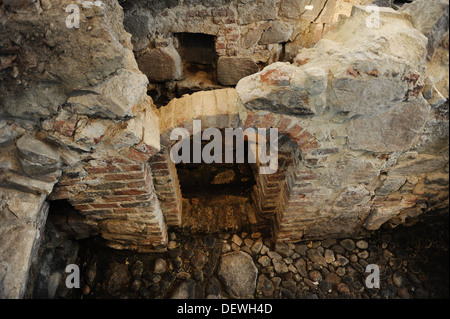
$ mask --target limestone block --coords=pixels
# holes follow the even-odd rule
[[[427,47],[428,51],[428,57],[431,58],[437,46],[449,29],[449,2],[444,0],[432,1],[417,0],[413,2],[405,4],[401,9],[401,11],[408,12],[411,16],[414,27],[422,32],[428,39],[428,43]]]
[[[383,224],[396,216],[403,210],[414,206],[418,196],[410,195],[406,195],[402,196],[398,195],[394,195],[396,196],[378,198],[379,202],[375,198],[375,203],[372,210],[370,214],[367,218],[364,223],[364,227],[369,230],[376,230],[380,228]]]
[[[16,145],[19,152],[22,157],[28,161],[34,163],[38,163],[42,165],[57,165],[60,161],[60,156],[58,152],[54,149],[45,143],[37,139],[30,135],[25,135],[16,141]]]
[[[259,42],[261,44],[267,44],[287,42],[290,38],[293,32],[292,26],[282,21],[277,20],[272,22],[271,26],[263,33]]]
[[[376,115],[367,117],[360,117],[350,121],[348,129],[348,144],[352,149],[365,150],[376,152],[390,152],[407,150],[412,147],[425,123],[430,110],[430,106],[423,97],[407,102],[402,103],[396,107]]]
[[[159,119],[155,112],[152,109],[148,108],[145,111],[143,130],[143,137],[136,147],[137,150],[145,154],[150,156],[154,155],[159,152],[161,148],[160,144],[160,140]]]
[[[219,83],[223,85],[235,85],[243,78],[247,76],[259,71],[259,67],[252,59],[245,57],[220,57],[218,61],[217,72],[217,78]]]
[[[275,20],[277,17],[277,6],[278,0],[251,0],[247,1],[239,1],[238,6],[238,14],[240,22],[244,25],[258,21],[271,20]]]
[[[137,60],[140,69],[148,78],[152,82],[165,82],[177,79],[182,75],[182,65],[181,58],[177,51],[172,47],[164,47],[162,48],[158,48],[152,49],[139,56]]]
[[[412,158],[405,159],[403,160],[400,158],[396,166],[392,167],[388,172],[389,175],[394,176],[407,176],[419,174],[428,173],[441,169],[443,169],[445,165],[448,161],[444,157],[440,156],[422,154],[418,154]]]
[[[31,263],[36,257],[39,245],[40,233],[45,223],[47,217],[49,205],[45,200],[45,196],[31,194],[9,189],[0,188],[0,231],[1,235],[0,248],[0,299],[15,299],[22,298],[24,295]]]
[[[95,145],[99,144],[105,134],[106,131],[111,122],[107,121],[100,120],[94,119],[82,119],[77,123],[77,127],[74,136],[74,140],[77,144],[82,145],[86,148],[89,149],[93,148]]]
[[[222,255],[218,269],[218,275],[224,284],[227,291],[233,298],[244,298],[253,295],[256,288],[256,282],[258,271],[251,257],[246,253],[239,251],[235,251]]]
[[[286,63],[277,62],[266,67],[263,71],[247,77],[241,80],[236,87],[239,96],[246,108],[253,110],[266,110],[276,113],[300,115],[314,114],[324,106],[326,102],[325,92],[327,87],[327,77],[325,71],[319,68],[308,68],[302,69]]]
[[[85,88],[80,95],[70,97],[66,102],[71,106],[73,113],[83,114],[91,116],[94,115],[109,118],[122,118],[128,116],[132,116],[134,112],[134,108],[140,105],[147,96],[147,87],[148,81],[146,75],[125,69],[120,69],[113,75],[94,87]]]

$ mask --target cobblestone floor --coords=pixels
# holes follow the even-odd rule
[[[379,231],[369,238],[311,241],[294,244],[276,244],[259,233],[229,233],[189,236],[174,232],[170,233],[169,250],[165,253],[143,254],[101,248],[89,242],[81,250],[79,263],[82,267],[82,288],[72,297],[79,298],[125,298],[129,299],[192,298],[230,298],[230,284],[224,281],[217,269],[223,255],[235,251],[240,251],[251,256],[255,268],[241,270],[256,273],[256,288],[250,298],[327,299],[372,299],[449,298],[449,256],[448,215],[447,222],[435,224],[420,224],[410,227],[402,227],[389,231]],[[368,264],[376,264],[380,270],[380,289],[368,289],[365,284],[368,275],[365,271]]]

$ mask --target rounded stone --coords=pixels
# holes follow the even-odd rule
[[[360,240],[356,242],[356,247],[358,247],[360,249],[367,249],[369,245],[368,246],[368,242],[363,240]]]
[[[160,274],[164,273],[167,269],[167,262],[164,260],[160,258],[158,258],[155,263],[154,268],[154,273],[159,274]]]
[[[182,73],[182,65],[181,58],[176,50],[171,47],[165,47],[163,48],[157,48],[149,50],[139,57],[137,58],[137,62],[141,71],[146,75],[151,82],[165,82],[174,80],[180,77]]]
[[[256,288],[256,283],[258,271],[250,255],[240,251],[232,252],[223,255],[222,254],[217,273],[228,293],[234,298],[242,298],[252,296]]]
[[[345,239],[341,241],[340,244],[342,246],[347,250],[350,251],[354,250],[356,246],[354,241],[350,239]]]
[[[335,273],[330,273],[326,275],[325,280],[327,282],[331,284],[337,284],[341,282],[341,278]]]
[[[322,280],[322,276],[320,272],[316,270],[309,272],[309,277],[312,281],[317,282],[321,281]]]

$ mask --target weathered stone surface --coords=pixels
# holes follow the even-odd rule
[[[3,108],[6,113],[11,116],[16,117],[35,120],[36,119],[44,119],[57,113],[58,108],[64,103],[67,98],[62,89],[58,87],[45,84],[37,84],[35,87],[25,90],[19,95],[6,96],[2,98],[0,96],[0,113]],[[11,107],[13,105],[16,107]]]
[[[177,51],[172,47],[166,47],[160,48],[152,49],[139,56],[137,60],[140,69],[148,78],[152,82],[162,82],[169,81],[177,79],[181,76],[182,72],[182,66],[181,59]]]
[[[325,92],[327,85],[327,77],[325,71],[319,68],[308,68],[303,70],[287,63],[277,62],[267,67],[262,71],[241,80],[236,87],[236,89],[241,100],[248,109],[259,110],[269,110],[276,113],[303,115],[316,114],[316,109],[320,109],[326,104]]]
[[[349,126],[349,147],[360,150],[367,150],[377,152],[388,152],[401,151],[410,149],[418,136],[418,133],[424,125],[430,109],[429,104],[422,98],[417,98],[410,102],[403,103],[394,108],[371,117],[362,117],[352,120]]]
[[[171,297],[171,299],[194,299],[195,297],[195,282],[192,280],[187,280],[182,283],[176,288]]]
[[[45,118],[54,113],[64,102],[67,98],[66,92],[79,90],[102,81],[106,77],[122,68],[126,68],[131,65],[126,57],[131,53],[129,36],[122,27],[123,11],[117,2],[111,1],[103,2],[102,6],[95,6],[85,11],[81,16],[80,27],[85,31],[83,36],[75,36],[74,29],[66,28],[62,20],[63,28],[56,27],[55,16],[61,17],[61,9],[72,3],[66,0],[60,0],[58,5],[52,5],[47,1],[43,1],[40,14],[16,14],[12,19],[8,19],[8,23],[3,23],[1,43],[7,43],[19,34],[34,39],[15,47],[15,53],[19,50],[24,53],[16,75],[16,80],[23,85],[15,85],[13,90],[5,89],[3,75],[0,87],[0,110],[12,115],[34,120]],[[39,1],[33,1],[34,12],[37,13]],[[58,53],[52,55],[47,51],[50,47]]]
[[[449,29],[449,2],[444,0],[436,1],[415,0],[414,2],[406,4],[400,9],[410,14],[412,18],[412,22],[415,28],[421,31],[428,39],[428,43],[427,47],[428,51],[428,58],[432,57],[437,46],[442,39],[445,33],[447,33]]]
[[[150,40],[148,39],[149,25],[153,22],[149,20],[152,17],[144,14],[139,14],[131,10],[126,12],[124,20],[124,26],[126,31],[132,34],[131,40],[133,45],[133,51],[140,51],[144,49],[148,46]]]
[[[399,190],[401,186],[403,186],[404,185],[406,181],[406,177],[402,176],[389,176],[383,181],[383,185],[379,187],[376,191],[376,194],[382,196],[389,195]]]
[[[40,234],[45,224],[48,212],[48,204],[45,200],[44,196],[25,193],[9,189],[0,188],[0,230],[1,234],[0,255],[0,298],[5,299],[17,299],[23,297],[27,283],[29,268],[38,251]]]
[[[228,293],[235,298],[244,298],[254,294],[256,286],[256,282],[258,270],[254,264],[251,257],[247,254],[242,252],[233,252],[222,255],[218,269],[218,276],[222,281]]]
[[[325,2],[318,0],[309,1],[305,0],[282,0],[280,7],[280,15],[284,17],[296,19],[300,18],[309,22],[313,22],[319,17],[321,13],[326,13],[327,15],[332,17],[335,7],[337,1],[329,1]]]
[[[155,262],[154,269],[154,273],[159,274],[160,274],[164,273],[167,269],[167,263],[164,259],[158,258]]]
[[[144,98],[146,98],[147,87],[148,81],[145,75],[124,69],[119,69],[117,73],[94,87],[84,88],[85,93],[78,96],[69,97],[68,102],[75,114],[76,113],[92,116],[95,115],[110,118],[121,118],[133,115],[133,108],[144,102]]]
[[[386,222],[398,215],[401,211],[407,208],[413,207],[417,198],[413,195],[407,195],[403,196],[399,195],[393,195],[389,200],[383,201],[383,205],[378,205],[372,210],[370,214],[367,218],[364,223],[364,227],[369,230],[375,230],[377,229]]]
[[[219,184],[228,184],[232,182],[235,178],[235,172],[232,170],[227,170],[225,171],[220,173],[216,175],[211,183],[212,184],[216,185]]]
[[[263,33],[259,42],[261,44],[269,44],[287,42],[291,36],[293,31],[292,27],[288,24],[277,20],[272,22],[271,26]]]
[[[319,264],[320,266],[325,267],[327,266],[327,263],[325,259],[321,253],[316,249],[310,249],[307,251],[307,255],[309,259],[315,263]]]
[[[266,1],[260,0],[253,0],[251,1],[240,1],[238,4],[238,12],[241,24],[247,24],[258,21],[268,20],[272,20],[276,19],[277,15],[277,0],[270,0]]]
[[[259,71],[259,67],[252,59],[245,57],[219,57],[217,64],[217,79],[220,84],[230,86],[235,85],[243,78],[254,73]]]
[[[30,162],[39,164],[44,165],[57,165],[60,161],[60,154],[48,145],[41,141],[31,136],[25,135],[16,141],[16,145],[22,157]]]
[[[106,290],[109,294],[113,294],[122,289],[126,288],[130,283],[131,277],[128,265],[124,264],[121,264],[114,262],[106,272],[106,277],[103,283]]]
[[[25,192],[37,194],[42,194],[49,195],[52,191],[55,184],[57,180],[57,178],[49,182],[29,177],[12,172],[6,172],[0,179],[2,185],[16,189]]]
[[[367,115],[381,111],[396,105],[402,101],[409,90],[416,91],[425,78],[424,71],[424,57],[426,53],[426,38],[417,30],[413,28],[407,18],[390,8],[380,8],[380,17],[381,27],[377,28],[367,27],[361,28],[361,24],[365,25],[370,13],[365,6],[357,6],[353,8],[352,17],[334,31],[330,32],[311,49],[303,49],[295,59],[297,65],[303,68],[319,67],[333,74],[331,85],[333,92],[327,97],[335,112],[348,112],[349,117],[356,115]]]
[[[443,167],[448,161],[444,158],[440,156],[437,156],[421,154],[420,155],[415,152],[407,152],[397,161],[397,165],[393,167],[389,170],[389,175],[394,176],[405,176],[426,173],[435,171]]]

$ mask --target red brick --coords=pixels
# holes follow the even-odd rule
[[[152,157],[151,156],[150,162],[152,163],[161,162],[165,162],[167,161],[169,157],[167,152],[164,151],[162,154],[161,152],[157,154]]]
[[[224,42],[216,42],[215,46],[216,50],[226,49],[224,48],[226,48],[226,43]]]
[[[108,165],[110,166],[102,167],[86,167],[85,170],[93,174],[101,174],[115,172],[119,172],[120,170],[119,168],[113,165]]]
[[[264,116],[260,122],[260,123],[258,126],[262,128],[268,128],[272,127],[276,120],[277,120],[278,117],[279,116],[272,113],[264,115]]]
[[[103,177],[107,180],[117,181],[126,180],[144,179],[145,177],[145,173],[143,172],[139,172],[135,173],[127,173],[129,174],[124,173],[108,174]]]
[[[127,155],[127,157],[133,160],[143,163],[148,161],[150,157],[149,155],[144,154],[132,147],[128,152]]]
[[[95,203],[91,204],[92,207],[97,208],[117,208],[119,207],[118,204],[110,203],[100,203],[94,204]]]
[[[72,186],[77,184],[81,182],[81,179],[79,178],[75,178],[71,179],[66,177],[65,178],[60,180],[57,185],[58,186]]]
[[[149,184],[145,181],[135,181],[137,182],[132,182],[128,183],[128,187],[132,188],[136,188],[143,187],[147,186]]]
[[[128,164],[133,163],[130,160],[123,157],[111,157],[113,158],[108,158],[103,161],[108,164]]]
[[[297,137],[295,141],[297,145],[301,146],[309,141],[315,137],[312,134],[305,130]]]
[[[149,192],[148,190],[141,190],[133,189],[130,189],[126,190],[120,190],[114,191],[114,195],[140,195],[145,194]]]
[[[132,208],[116,208],[118,209],[114,209],[113,212],[116,213],[131,213],[136,211]]]
[[[143,169],[143,165],[141,164],[136,164],[132,165],[125,165],[121,166],[124,171],[142,171]]]
[[[167,170],[169,168],[167,163],[151,163],[151,166],[152,170]]]
[[[75,208],[74,209],[82,211],[85,210],[89,210],[93,208],[89,205],[77,205],[73,207]]]
[[[296,140],[297,136],[299,136],[301,132],[304,129],[297,123],[296,123],[289,128],[290,129],[285,130],[284,134],[291,138],[294,142]]]
[[[108,202],[120,202],[133,201],[134,199],[128,196],[105,196],[107,197],[103,197],[103,201],[104,200]]]
[[[278,123],[277,124],[278,130],[279,128],[280,133],[284,133],[285,130],[291,125],[292,119],[286,116],[280,116],[280,119]]]
[[[304,152],[308,153],[313,150],[315,150],[320,146],[318,141],[314,140],[312,141],[307,143],[301,146],[301,151]]]
[[[248,128],[249,127],[254,127],[258,125],[259,121],[259,116],[257,113],[249,111],[247,111],[247,117],[245,121],[244,127]]]

